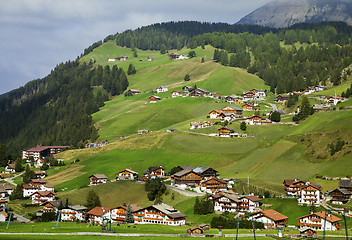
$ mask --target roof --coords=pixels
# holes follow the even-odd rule
[[[136,204],[130,204],[133,214],[135,212],[137,212],[143,209],[143,208],[139,206]],[[121,208],[125,209],[127,212],[128,205],[121,205],[115,208],[113,209]]]
[[[39,152],[43,151],[47,149],[56,148],[69,148],[69,146],[45,146],[37,145],[37,146],[26,150],[24,151],[31,152]]]
[[[32,184],[33,183],[45,184],[48,182],[44,179],[31,179]]]
[[[113,208],[101,207],[96,207],[87,212],[87,215],[101,216],[112,209]]]
[[[22,188],[25,189],[39,189],[39,187],[30,185],[31,184],[23,184]]]
[[[7,203],[7,201],[2,199],[0,199],[0,203]]]
[[[49,204],[48,203],[50,204],[56,208],[58,208],[61,204],[63,206],[66,204],[62,201],[58,200],[53,200],[55,201],[50,201],[45,204]]]
[[[307,182],[306,184],[300,186],[301,189],[303,189],[309,186],[313,187],[320,191],[321,189],[322,191],[322,187],[319,185],[311,182]]]
[[[6,190],[13,190],[13,186],[10,185],[6,183],[1,183],[0,186],[0,188],[4,188]]]
[[[241,198],[246,198],[252,201],[253,202],[261,201],[263,199],[261,199],[256,196],[244,196]]]
[[[88,209],[84,206],[80,205],[69,205],[69,208],[73,210],[80,211],[86,210]]]
[[[227,130],[233,133],[234,131],[235,130],[225,127],[218,129],[218,131],[223,130]]]
[[[325,219],[325,214],[326,216],[326,220],[333,223],[339,221],[341,221],[341,219],[335,216],[325,212],[326,211],[320,211],[322,212],[317,212],[313,213],[297,218],[298,219],[299,219],[311,216],[317,216],[323,219]]]
[[[242,111],[242,109],[236,106],[230,106],[233,108],[237,111]]]
[[[178,218],[182,218],[186,217],[186,215],[173,208],[173,207],[163,203],[161,204],[154,205],[150,206],[152,207],[167,215],[169,217],[173,219]]]
[[[5,217],[8,217],[8,215],[5,211],[1,211],[0,214],[1,214]]]
[[[212,177],[209,178],[200,182],[204,183],[207,182],[213,179],[221,183],[227,184],[227,181],[217,178],[212,176]]]
[[[120,173],[126,171],[130,172],[134,174],[138,174],[138,173],[130,169],[127,168],[119,172]]]
[[[197,229],[201,230],[202,233],[203,231],[202,227],[198,226],[193,226],[188,229],[191,231],[193,231]]]
[[[174,174],[174,176],[179,177],[180,177],[189,173],[193,172],[193,170],[191,169],[184,169],[186,170],[182,170]]]
[[[283,183],[285,185],[292,185],[295,181],[295,179],[285,179]]]
[[[42,170],[38,170],[40,171],[34,171],[34,174],[46,174],[46,171]]]
[[[288,219],[288,217],[272,209],[265,209],[267,210],[262,210],[261,213],[268,218],[273,220],[274,221],[278,221],[286,219]]]
[[[50,195],[56,195],[56,193],[52,191],[38,191],[30,195],[38,194],[43,197]]]
[[[104,174],[96,174],[89,176],[89,178],[93,177],[93,176],[97,178],[98,179],[107,179],[108,177]]]
[[[163,169],[165,169],[161,166],[152,166],[147,169],[150,171],[154,171],[160,168]]]
[[[15,164],[8,164],[7,166],[8,168],[15,169]]]
[[[54,186],[55,185],[51,184],[48,183],[43,186],[49,188],[54,188]]]
[[[341,188],[352,188],[352,181],[350,180],[339,180],[339,182],[338,187]]]
[[[188,169],[193,170],[194,168],[195,167],[188,165],[184,165],[186,166],[179,166],[177,167],[183,170]]]
[[[330,194],[335,191],[339,191],[340,192],[344,195],[352,195],[352,193],[348,190],[343,188],[341,189],[337,188],[337,189],[329,191],[329,195]]]

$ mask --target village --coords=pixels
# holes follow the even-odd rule
[[[236,214],[236,218],[241,218],[256,222],[261,223],[265,229],[283,229],[288,227],[288,221],[289,217],[273,209],[267,208],[262,208],[263,204],[261,203],[263,196],[257,196],[252,193],[248,195],[239,194],[233,186],[236,179],[222,179],[216,169],[207,166],[175,166],[170,174],[161,166],[152,166],[140,173],[127,168],[119,171],[114,179],[110,179],[103,173],[92,174],[87,181],[88,187],[118,181],[130,181],[142,184],[154,179],[159,179],[170,188],[175,188],[185,191],[192,191],[200,194],[203,200],[211,202],[213,210],[217,214],[231,213]],[[129,203],[112,207],[97,206],[91,209],[81,205],[73,205],[56,198],[55,186],[46,181],[46,170],[39,170],[44,164],[48,164],[47,160],[55,154],[65,150],[69,146],[37,146],[22,152],[22,159],[29,164],[33,164],[32,168],[35,169],[33,177],[28,184],[22,184],[21,190],[22,198],[31,200],[31,204],[43,207],[40,211],[35,214],[37,218],[48,212],[57,214],[59,220],[63,222],[86,222],[96,225],[119,224],[123,223],[138,224],[156,224],[174,226],[187,225],[187,215],[171,206],[162,202],[145,207],[141,207],[136,203]],[[352,179],[340,180],[338,188],[329,190],[324,192],[321,186],[312,182],[298,179],[284,179],[282,184],[286,194],[278,197],[283,198],[297,198],[297,205],[311,206],[315,208],[320,206],[327,207],[329,203],[342,206],[352,200]],[[302,235],[315,236],[319,230],[336,231],[340,229],[343,219],[332,214],[330,209],[323,211],[311,212],[298,218],[296,226],[290,226],[299,230]],[[7,204],[14,191],[14,187],[7,183],[1,183],[0,188],[0,221],[5,222],[8,218],[10,213],[7,208]],[[203,224],[198,226],[192,226],[187,230],[189,234],[201,234],[210,228],[210,224]],[[15,173],[15,167],[13,163],[9,163],[5,171],[9,173]],[[351,215],[347,210],[346,215]]]

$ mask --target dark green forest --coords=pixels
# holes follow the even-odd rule
[[[18,153],[22,149],[31,147],[39,144],[46,145],[68,145],[72,147],[82,147],[86,144],[88,140],[96,140],[98,136],[97,130],[92,119],[91,114],[99,110],[99,107],[103,106],[110,96],[121,94],[128,86],[127,76],[123,70],[115,65],[111,69],[108,67],[96,66],[92,63],[79,63],[79,59],[60,64],[46,77],[42,79],[33,81],[23,87],[11,92],[8,97],[0,100],[0,142],[7,144],[7,153]],[[103,85],[103,90],[93,94],[94,87]]]

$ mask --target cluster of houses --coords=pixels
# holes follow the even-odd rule
[[[170,53],[172,54],[168,54],[169,59],[172,60],[181,60],[188,59],[190,58],[186,55],[180,55],[176,53]]]
[[[198,129],[210,127],[214,125],[214,123],[209,121],[205,121],[203,122],[191,122],[190,125],[190,129]]]
[[[22,159],[29,160],[30,157],[33,157],[35,161],[36,160],[39,158],[44,159],[48,158],[50,155],[59,153],[63,151],[64,149],[68,149],[70,147],[68,146],[46,146],[36,145],[38,146],[25,150],[22,151]]]
[[[247,91],[242,93],[241,96],[244,102],[249,101],[260,101],[265,100],[265,99],[267,95],[267,90],[263,89],[253,89],[249,91]]]
[[[45,179],[40,178],[38,179],[31,179],[31,182],[28,184],[24,184],[22,185],[23,197],[30,197],[32,201],[32,204],[37,204],[41,205],[48,201],[52,201],[56,200],[56,194],[54,191],[54,185],[48,183]]]
[[[288,197],[293,197],[297,198],[298,202],[298,204],[303,205],[303,204],[315,206],[320,206],[322,199],[323,195],[322,194],[322,188],[321,186],[309,181],[305,181],[298,179],[286,179],[283,183],[285,187],[284,189]]]
[[[334,190],[328,192],[328,193],[330,197],[330,201],[332,204],[341,205],[348,203],[352,198],[352,181],[350,180],[339,180],[338,188]]]
[[[329,89],[325,86],[319,85],[315,85],[317,86],[310,86],[306,87],[306,89],[304,91],[304,95],[306,95],[317,92],[324,91],[324,90],[328,90]]]

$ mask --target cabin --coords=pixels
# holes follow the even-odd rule
[[[288,101],[289,97],[288,95],[278,95],[276,99],[274,99],[275,102],[282,103]]]
[[[0,199],[4,199],[9,197],[12,193],[14,189],[12,186],[6,183],[0,183]]]
[[[203,229],[201,227],[197,226],[192,226],[194,227],[190,227],[187,231],[188,234],[203,234]]]
[[[174,185],[183,185],[188,186],[195,187],[199,186],[200,183],[203,178],[203,176],[199,173],[193,171],[193,169],[184,169],[186,170],[182,170],[176,173],[171,177],[173,186]]]
[[[248,118],[244,121],[249,125],[262,125],[263,120],[262,117],[261,117],[257,115],[253,115],[249,117],[246,117]]]
[[[178,91],[173,91],[172,94],[172,98],[176,97],[183,96],[182,92]]]
[[[110,210],[111,221],[121,223],[125,222],[126,215],[128,207],[128,206],[124,204]],[[143,208],[139,206],[136,204],[130,204],[131,209],[134,219],[134,223],[138,223],[142,221],[142,217],[144,216]]]
[[[253,220],[257,222],[261,222],[264,224],[264,228],[267,229],[285,228],[287,225],[288,221],[288,217],[272,209],[265,209],[267,210],[262,210],[256,213],[252,214],[249,218],[249,220]]]
[[[37,191],[31,195],[32,203],[32,204],[36,204],[43,205],[44,203],[56,200],[55,194],[56,195],[53,191]]]
[[[298,223],[299,229],[300,230],[308,227],[316,231],[323,231],[325,225],[325,230],[329,231],[333,231],[338,230],[340,225],[339,221],[341,221],[341,219],[331,214],[324,211],[320,211],[322,212],[318,212],[312,213],[298,218],[296,219],[299,219]]]
[[[87,208],[81,205],[69,205],[69,206],[62,209],[61,212],[61,221],[69,221],[73,222],[80,221],[84,221],[85,219],[85,213],[87,210]]]
[[[321,203],[322,194],[321,192],[322,188],[321,186],[310,182],[306,182],[305,184],[300,186],[300,190],[299,194],[298,203],[300,205],[307,204],[305,205],[310,205],[319,206]]]
[[[256,209],[259,209],[261,199],[256,196],[251,195],[249,196],[244,196],[240,198],[241,202],[240,207],[239,205],[239,210],[245,212],[254,212],[258,210]]]
[[[186,215],[182,213],[170,206],[166,204],[162,203],[162,204],[153,205],[149,207],[144,208],[144,215],[142,218],[141,224],[160,224],[165,225],[176,226],[185,225],[185,219]]]
[[[331,198],[330,202],[333,204],[342,205],[347,203],[350,199],[352,195],[352,192],[351,192],[346,189],[338,189],[337,187],[337,189],[330,191],[329,190],[329,195]]]
[[[5,168],[4,172],[7,173],[15,173],[15,164],[8,164]]]
[[[130,95],[137,95],[141,93],[140,90],[134,89],[129,89],[128,92]]]
[[[43,212],[53,212],[57,213],[59,210],[59,208],[65,206],[65,202],[57,200],[53,200],[55,201],[49,201],[43,204]]]
[[[202,228],[203,231],[209,231],[210,229],[210,225],[208,224],[200,224],[199,227]]]
[[[230,113],[234,114],[235,117],[242,117],[243,110],[235,106],[228,106],[221,109],[222,114],[223,113]]]
[[[162,100],[160,97],[156,96],[152,96],[150,97],[149,98],[149,103],[155,103]]]
[[[103,207],[95,207],[86,213],[86,215],[88,219],[89,222],[95,224],[102,224],[104,218],[105,219],[111,219],[110,212],[111,208]]]
[[[352,180],[339,180],[339,181],[338,185],[339,189],[345,189],[351,192],[352,192]]]
[[[116,178],[117,182],[119,180],[134,180],[138,179],[138,173],[130,169],[127,169],[126,167],[126,169],[119,172],[117,177]]]
[[[302,227],[304,228],[300,228],[299,230],[302,237],[313,238],[311,239],[316,238],[317,238],[317,231],[309,227]]]
[[[31,157],[33,157],[35,161],[36,160],[39,158],[46,158],[53,154],[56,154],[61,152],[65,149],[69,148],[69,146],[46,146],[36,145],[38,146],[25,150],[22,151],[22,159],[24,159],[28,160],[30,156]]]
[[[224,128],[218,129],[218,133],[220,137],[231,137],[231,134],[234,133],[234,130],[231,129],[226,127],[222,127]]]
[[[103,183],[107,183],[107,176],[103,174],[96,174],[89,176],[90,180],[90,184],[88,185],[97,185]]]
[[[209,178],[200,182],[201,190],[209,192],[225,191],[228,190],[228,183],[224,180],[215,177],[211,177]]]
[[[246,103],[243,105],[242,106],[243,111],[256,111],[257,109],[254,105],[249,103]]]
[[[170,53],[172,54],[168,54],[168,56],[170,60],[174,60],[178,59],[180,55],[176,53]]]
[[[156,92],[158,93],[163,92],[167,92],[168,91],[168,87],[163,86],[159,86],[161,87],[156,88]]]
[[[219,193],[212,195],[208,198],[213,202],[214,207],[214,211],[224,212],[226,211],[234,213],[238,211],[240,206],[242,202],[237,194],[231,194],[219,192]]]

